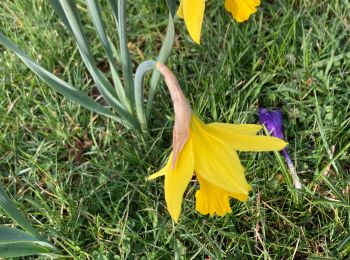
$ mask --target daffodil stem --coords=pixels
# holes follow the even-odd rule
[[[155,69],[156,62],[152,60],[148,60],[141,63],[138,67],[135,74],[135,96],[134,98],[137,117],[140,124],[141,129],[143,133],[147,133],[148,128],[147,124],[147,120],[144,107],[144,90],[143,86],[144,76],[148,71]]]
[[[169,18],[166,35],[157,59],[158,63],[159,62],[165,63],[169,56],[171,52],[173,45],[175,37],[174,20],[173,15],[169,13]],[[153,102],[156,91],[160,78],[160,73],[158,70],[154,70],[151,78],[146,111],[146,116],[149,120],[153,104]]]
[[[296,170],[292,161],[290,157],[286,148],[285,147],[282,151],[282,153],[284,156],[286,160],[287,165],[290,171],[293,182],[294,187],[298,190],[300,190],[302,189],[302,185],[300,181],[299,176],[297,174]]]

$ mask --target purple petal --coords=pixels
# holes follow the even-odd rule
[[[271,135],[281,139],[284,139],[283,131],[282,118],[282,114],[280,110],[279,109],[269,110],[265,108],[259,108],[259,117],[260,123],[265,125],[265,126]]]

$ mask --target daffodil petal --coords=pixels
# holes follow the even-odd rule
[[[231,131],[246,135],[256,135],[256,133],[260,131],[262,127],[261,125],[253,124],[236,124],[218,123],[211,123],[206,126],[214,129],[212,130],[219,129],[226,129],[227,131]]]
[[[278,151],[283,149],[287,144],[286,142],[278,138],[266,136],[261,136],[243,135],[239,133],[229,130],[231,129],[217,128],[212,128],[208,127],[207,129],[208,133],[215,137],[217,139],[221,141],[221,143],[226,144],[230,146],[235,150],[242,151]]]
[[[237,137],[239,141],[238,143],[236,139],[233,145],[231,146],[235,149],[239,151],[253,151],[257,152],[272,151],[279,151],[286,147],[288,143],[278,138],[265,136],[250,136],[240,135]],[[226,138],[225,142],[229,141]]]
[[[182,6],[183,14],[183,15],[187,29],[188,30],[191,37],[195,42],[199,44],[200,42],[201,31],[203,19],[205,8],[205,0],[184,0],[182,1],[183,7]]]
[[[164,176],[166,171],[163,169],[161,169],[161,170],[147,177],[147,180],[153,180],[159,177]]]
[[[167,171],[169,162],[172,162],[173,158],[173,152],[171,152],[168,159],[167,163],[162,169],[155,173],[147,177],[147,180],[152,180],[165,175]]]
[[[173,170],[172,165],[172,158],[170,158],[166,166],[165,175],[165,182],[164,186],[165,194],[165,198],[168,210],[173,220],[176,222],[178,221],[181,211],[181,206],[185,190],[189,183],[193,175],[194,169],[194,159],[192,147],[192,142],[190,137],[177,159]]]
[[[248,200],[248,194],[243,194],[233,193],[229,193],[229,196],[236,199],[244,202]]]
[[[245,21],[249,19],[250,15],[256,12],[256,7],[260,5],[260,0],[226,0],[225,3],[225,7],[228,12],[230,12],[236,21],[241,22]]]
[[[179,8],[178,8],[177,12],[177,16],[180,18],[184,18],[183,9],[183,1],[185,0],[180,0]]]
[[[205,124],[199,120],[196,116],[193,116],[191,122],[191,135],[195,160],[195,169],[196,175],[203,178],[207,181],[231,193],[244,194],[248,194],[249,186],[244,175],[244,170],[239,160],[237,153],[230,147],[220,142],[207,132]]]

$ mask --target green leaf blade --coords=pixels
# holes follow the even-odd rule
[[[171,14],[169,14],[169,19],[167,28],[167,32],[160,51],[157,60],[158,62],[165,63],[167,60],[171,52],[174,43],[175,37],[175,33],[174,22],[173,18]],[[149,118],[152,110],[153,102],[157,87],[159,83],[160,77],[160,73],[158,70],[154,70],[152,74],[150,85],[150,89],[149,91],[147,104],[146,113],[146,117]]]
[[[29,243],[25,243],[21,242],[23,243],[5,244],[0,244],[0,257],[20,257],[33,255],[50,253],[52,252],[48,249],[44,247],[35,244]]]
[[[69,99],[88,109],[92,111],[108,117],[124,125],[128,128],[138,129],[138,125],[137,120],[122,111],[120,111],[125,118],[121,118],[113,113],[108,109],[102,106],[93,100],[81,91],[75,88],[66,82],[60,79],[42,67],[32,59],[28,56],[11,41],[4,35],[0,31],[0,43],[14,52],[28,67],[51,87]]]
[[[34,228],[28,220],[24,218],[22,214],[18,211],[15,205],[7,194],[5,190],[0,183],[0,206],[8,215],[28,232],[38,239],[43,240],[45,239],[34,229]],[[0,238],[2,234],[0,232]]]

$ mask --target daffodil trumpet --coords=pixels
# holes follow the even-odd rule
[[[173,132],[173,149],[165,166],[158,172],[148,177],[149,181],[164,175],[165,199],[168,211],[175,222],[179,220],[184,193],[194,173],[199,183],[199,188],[196,192],[196,209],[199,213],[222,216],[232,211],[230,205],[230,197],[242,201],[247,201],[249,192],[252,188],[245,179],[244,170],[236,151],[276,151],[282,149],[288,144],[279,138],[264,136],[257,136],[256,133],[261,129],[261,125],[249,124],[232,124],[218,123],[204,124],[192,111],[174,74],[163,64],[157,62],[156,67],[164,77],[173,102],[175,121]]]
[[[196,43],[200,43],[201,34],[201,30],[204,16],[205,8],[205,0],[181,0],[177,13],[177,17],[183,18],[187,29],[191,37]],[[225,0],[225,9],[232,14],[233,18],[238,22],[243,22],[249,19],[250,15],[251,15],[257,11],[257,8],[260,4],[260,0]]]

